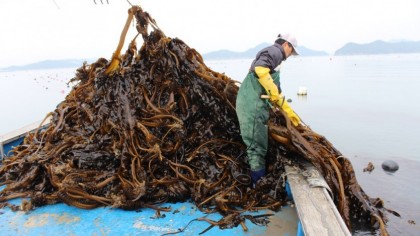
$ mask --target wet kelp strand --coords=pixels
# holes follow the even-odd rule
[[[182,40],[165,36],[150,15],[138,6],[133,6],[129,11],[127,22],[120,37],[120,42],[110,61],[102,58],[91,64],[84,63],[71,81],[76,84],[71,91],[50,115],[52,120],[48,127],[27,135],[23,144],[13,149],[13,156],[4,160],[0,170],[0,185],[7,185],[0,193],[0,201],[3,206],[10,206],[7,201],[14,198],[30,198],[24,210],[48,204],[60,202],[86,209],[107,206],[131,210],[147,207],[155,209],[159,212],[171,210],[158,205],[166,202],[193,201],[200,210],[207,213],[218,212],[224,217],[216,223],[205,218],[196,219],[209,222],[211,227],[229,228],[240,225],[246,230],[245,220],[260,224],[267,224],[266,214],[260,217],[244,215],[245,211],[266,209],[279,210],[286,202],[284,165],[299,165],[299,160],[305,159],[311,162],[322,174],[332,190],[336,205],[348,226],[357,221],[362,224],[380,228],[386,235],[384,208],[379,199],[370,199],[359,186],[350,162],[323,137],[306,126],[295,128],[281,110],[272,110],[269,126],[271,135],[269,151],[267,157],[267,175],[252,189],[250,181],[249,170],[245,154],[246,148],[241,139],[234,104],[239,87],[230,78],[207,67],[199,53],[185,44]],[[135,36],[124,55],[120,53],[129,26],[134,18],[136,23],[136,28],[143,41],[141,48],[137,49]]]

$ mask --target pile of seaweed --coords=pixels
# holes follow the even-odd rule
[[[237,226],[247,218],[256,223],[267,223],[263,220],[241,215],[245,211],[265,209],[279,210],[286,202],[284,166],[300,159],[307,159],[320,170],[332,190],[338,208],[349,227],[353,218],[357,218],[363,224],[380,226],[385,235],[383,208],[379,199],[371,200],[358,185],[350,163],[323,137],[306,127],[294,128],[281,110],[274,111],[270,123],[270,148],[267,156],[268,174],[252,189],[246,155],[246,148],[242,142],[235,110],[235,103],[238,87],[230,78],[207,67],[199,53],[185,44],[182,40],[165,36],[148,13],[135,5],[129,11],[129,16],[118,46],[111,61],[101,58],[94,63],[82,65],[72,80],[76,85],[51,114],[51,122],[48,127],[27,135],[23,144],[13,149],[13,156],[4,160],[0,170],[0,185],[7,185],[0,193],[0,201],[3,206],[10,205],[7,201],[14,198],[30,198],[22,204],[23,210],[29,210],[39,206],[61,202],[81,208],[89,209],[101,206],[109,206],[126,209],[153,208],[159,211],[169,210],[158,205],[162,203],[191,200],[203,212],[219,212],[225,217],[219,222],[208,222],[223,228]],[[137,50],[134,37],[125,54],[119,55],[128,27],[134,17],[136,21],[136,27],[143,40],[141,48]]]

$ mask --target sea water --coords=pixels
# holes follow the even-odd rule
[[[71,78],[75,77],[76,68],[68,68],[64,69],[37,70],[4,72],[0,72],[0,135],[7,133],[22,127],[42,120],[46,117],[48,113],[53,111],[59,103],[65,99],[65,97],[70,91],[72,86],[69,82]]]
[[[293,101],[290,104],[306,125],[316,132],[324,136],[345,156],[352,162],[358,181],[366,193],[371,197],[379,197],[384,200],[385,206],[400,213],[401,218],[388,214],[389,221],[387,225],[390,235],[420,235],[420,171],[420,54],[391,54],[389,55],[353,56],[291,57],[282,64],[281,73],[281,87],[284,95]],[[70,91],[72,84],[66,84],[75,76],[76,68],[41,70],[10,72],[0,72],[0,135],[41,120],[61,102]],[[252,59],[240,59],[236,60],[216,60],[204,61],[211,69],[223,73],[240,83],[247,74]],[[382,171],[381,165],[384,160],[395,160],[399,165],[399,170],[393,174]],[[371,173],[362,171],[370,161],[376,167]],[[296,95],[300,87],[306,87],[308,93],[305,97]],[[370,232],[358,231],[358,235],[370,235]]]

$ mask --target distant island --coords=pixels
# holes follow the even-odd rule
[[[420,53],[420,41],[416,42],[411,41],[393,42],[387,42],[378,40],[373,42],[365,44],[348,43],[334,53],[334,56],[353,55],[371,55],[382,54],[405,53]],[[230,59],[251,58],[255,57],[256,53],[263,48],[270,45],[269,43],[264,43],[255,47],[243,52],[235,52],[228,50],[221,50],[204,54],[203,55],[204,59],[210,59],[208,60],[219,59]],[[303,46],[298,46],[298,50],[301,56],[328,56],[329,54],[323,51],[319,51],[310,49]]]
[[[402,53],[420,53],[420,41],[416,41],[387,42],[379,40],[366,44],[348,43],[334,53],[334,56],[355,55],[366,55]],[[86,61],[91,64],[96,59],[66,59],[64,60],[47,60],[26,65],[18,66],[12,66],[4,68],[0,68],[0,72],[18,71],[25,70],[49,69],[62,68],[78,68]],[[236,59],[246,59],[252,58],[263,48],[270,45],[269,43],[262,43],[243,52],[236,52],[228,50],[220,50],[207,53],[202,55],[205,60]],[[313,50],[299,45],[298,50],[301,56],[328,56],[328,52]]]
[[[363,44],[349,43],[345,45],[334,53],[335,56],[348,55],[365,55],[384,54],[407,53],[420,53],[420,41],[416,42],[411,41],[395,42],[387,42],[379,40],[367,44]]]
[[[221,50],[204,54],[202,55],[204,59],[210,60],[225,59],[237,59],[252,58],[262,49],[270,45],[272,45],[268,43],[262,43],[253,48],[247,50],[243,52],[236,52],[228,50]],[[328,53],[322,51],[318,51],[306,48],[307,47],[302,46],[298,46],[298,50],[301,56],[328,56]]]
[[[90,60],[82,59],[65,59],[61,60],[47,60],[29,64],[20,66],[12,66],[4,68],[0,68],[0,73],[1,71],[5,72],[12,71],[31,70],[46,69],[67,68],[77,68],[81,66],[85,61],[89,61]]]

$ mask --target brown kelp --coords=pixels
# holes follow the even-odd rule
[[[72,81],[77,84],[51,114],[51,124],[45,129],[40,129],[26,136],[23,144],[13,149],[13,156],[4,160],[0,170],[0,185],[7,185],[0,193],[0,200],[5,206],[8,199],[25,197],[31,199],[24,204],[26,210],[39,206],[61,202],[81,208],[89,209],[101,206],[109,206],[127,209],[152,208],[160,212],[170,209],[159,207],[159,203],[192,200],[202,212],[219,212],[225,217],[219,222],[201,219],[223,228],[241,225],[246,229],[245,218],[259,224],[266,224],[265,219],[240,214],[249,210],[270,209],[277,210],[287,202],[284,186],[284,164],[298,164],[295,160],[306,159],[318,168],[324,176],[332,190],[338,208],[349,227],[353,217],[360,219],[364,225],[378,224],[385,235],[384,218],[381,206],[367,196],[359,186],[349,161],[338,152],[326,139],[304,126],[296,128],[290,125],[290,120],[279,110],[273,111],[269,125],[271,134],[269,152],[267,156],[268,174],[258,184],[255,189],[251,187],[248,167],[235,110],[235,103],[238,87],[230,78],[207,67],[199,53],[185,44],[182,40],[165,36],[150,15],[137,5],[129,9],[129,15],[118,46],[110,62],[102,57],[94,63],[81,65]],[[144,39],[141,48],[137,49],[135,36],[124,55],[120,54],[128,27],[134,18],[138,34]]]

